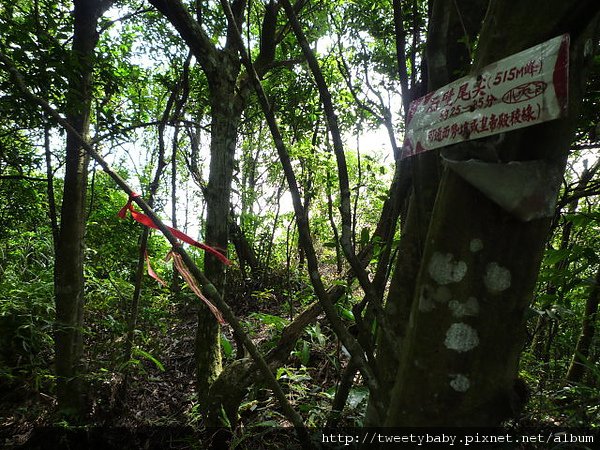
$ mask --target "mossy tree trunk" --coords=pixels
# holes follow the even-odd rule
[[[385,312],[388,318],[388,322],[397,324],[395,328],[385,331],[388,338],[400,343],[406,333],[418,271],[441,175],[441,166],[437,152],[428,152],[400,162],[404,178],[412,178],[412,191],[406,214],[403,223],[396,267],[391,283]],[[435,1],[430,8],[429,29],[428,33],[426,58],[428,69],[427,91],[435,90],[467,73],[471,62],[470,48],[464,41],[473,42],[477,37],[485,11],[486,3],[478,0],[458,0],[456,9],[454,2]],[[396,350],[396,345],[386,345],[383,332],[379,337],[377,364],[381,385],[392,386],[396,377],[399,355]],[[390,400],[388,393],[384,392],[380,399],[373,395],[369,404],[368,423],[380,423]],[[465,30],[469,38],[465,40]]]
[[[229,239],[229,220],[231,188],[238,129],[241,113],[235,89],[236,85],[234,79],[226,83],[222,80],[211,87],[211,111],[212,121],[211,125],[210,166],[209,179],[205,196],[207,211],[205,231],[205,240],[208,244],[226,253]],[[200,306],[196,339],[196,361],[197,387],[200,400],[206,400],[210,386],[222,369],[219,339],[220,335],[220,326],[205,304]],[[205,254],[204,272],[222,295],[224,291],[226,268],[215,256]],[[233,60],[229,64],[236,64]],[[239,65],[235,71],[239,72]]]
[[[206,6],[199,1],[195,19],[181,0],[150,0],[151,4],[167,18],[179,33],[198,62],[207,78],[211,108],[211,132],[209,180],[205,193],[206,209],[205,242],[226,254],[229,240],[228,231],[231,187],[240,119],[244,110],[250,86],[241,66],[234,43],[232,25],[228,24],[224,31],[224,45],[217,47],[212,38],[204,29],[208,15],[204,16]],[[209,388],[221,370],[221,355],[219,341],[219,325],[206,306],[200,305],[195,349],[196,365],[196,381],[199,399],[203,413],[208,413],[209,397]],[[263,75],[275,57],[278,4],[272,0],[266,3],[260,38],[260,51],[256,59],[256,66]],[[205,256],[204,272],[220,293],[224,293],[226,269],[220,261],[210,255]],[[238,30],[244,21],[247,4],[246,0],[232,0],[230,4]]]

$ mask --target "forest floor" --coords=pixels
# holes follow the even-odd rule
[[[88,317],[84,361],[87,361],[88,413],[82,422],[86,427],[69,429],[61,448],[206,448],[202,443],[211,438],[204,429],[195,390],[194,353],[198,305],[191,294],[182,293],[174,300],[170,297],[141,311],[139,327],[142,331],[136,336],[138,350],[126,366],[121,363],[124,345],[124,328],[115,330],[125,317],[106,315],[106,308],[91,311]],[[294,408],[299,411],[308,426],[322,426],[330,413],[331,401],[342,369],[348,359],[323,319],[307,328],[285,366],[279,369],[277,375]],[[57,419],[51,365],[52,353],[41,357],[48,365],[35,378],[33,373],[23,382],[0,386],[0,448],[48,449],[48,442],[57,440],[56,432],[66,432],[65,423]],[[290,309],[298,313],[312,297],[301,283],[295,286],[295,304],[289,305],[286,289],[265,289],[248,281],[232,286],[230,303],[252,338],[265,353],[290,318]],[[240,409],[240,421],[233,434],[234,448],[294,448],[295,436],[275,431],[289,425],[269,390],[261,385],[250,390]],[[566,397],[559,403],[560,393],[539,390],[534,392],[525,414],[517,425],[522,426],[544,425],[583,426],[598,422],[599,407],[591,408],[591,396],[574,395],[579,404]],[[348,426],[360,426],[368,393],[359,381],[349,395],[342,424]],[[224,365],[234,360],[237,351],[229,328],[224,326]],[[268,280],[267,286],[284,285],[283,280]]]
[[[198,308],[192,296],[184,295],[185,300],[169,304],[157,320],[139,324],[146,329],[142,337],[144,353],[135,355],[128,370],[112,369],[123,347],[124,337],[114,339],[115,334],[105,327],[106,321],[91,317],[92,326],[86,340],[86,353],[84,360],[88,361],[88,415],[84,421],[87,430],[84,435],[76,434],[69,437],[68,442],[90,445],[95,439],[104,442],[103,448],[113,448],[138,447],[163,448],[166,438],[170,448],[194,448],[194,446],[173,447],[174,438],[198,442],[202,437],[197,430],[202,430],[202,421],[195,393],[194,349]],[[0,389],[0,448],[44,448],[50,438],[47,434],[64,425],[55,418],[56,400],[50,389],[51,383],[42,383],[36,391],[30,384],[15,386],[9,390]],[[315,414],[315,410],[307,411],[305,406],[306,398],[313,399],[311,406],[318,409],[332,398],[320,395],[324,386],[331,388],[338,374],[328,355],[339,352],[333,339],[325,336],[330,330],[319,331],[320,346],[311,346],[309,368],[303,367],[297,356],[292,356],[281,380],[288,390],[290,400],[307,415]],[[289,307],[282,295],[269,291],[254,294],[241,286],[232,305],[235,313],[246,323],[252,334],[252,338],[262,346],[267,345],[283,322],[273,323],[274,317],[287,317]],[[239,448],[261,448],[265,433],[269,428],[289,425],[268,390],[260,388],[242,405],[240,427],[236,432]],[[223,327],[223,333],[234,349],[224,363],[235,357],[235,345],[229,327]],[[244,431],[253,429],[252,444],[240,442],[249,438]],[[286,436],[285,447],[290,448],[290,442]],[[135,436],[126,433],[136,429]]]

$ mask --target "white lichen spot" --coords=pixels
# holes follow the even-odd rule
[[[470,241],[469,248],[471,252],[475,253],[482,250],[483,248],[483,243],[481,239],[475,238]]]
[[[459,318],[466,316],[476,316],[479,312],[479,303],[475,297],[470,297],[466,302],[462,302],[455,300],[450,301],[448,305],[454,317]]]
[[[479,342],[478,334],[476,330],[467,324],[463,323],[453,323],[448,330],[444,343],[447,348],[461,353],[469,351],[478,346]]]
[[[470,382],[468,378],[464,375],[460,374],[451,374],[452,379],[449,384],[455,391],[463,393],[467,391],[470,387]]]
[[[499,293],[505,290],[511,286],[511,275],[510,271],[506,268],[501,266],[495,262],[493,262],[488,264],[486,268],[486,272],[484,276],[484,283],[489,292],[494,293]]]
[[[428,266],[428,271],[431,278],[439,284],[444,285],[461,281],[464,277],[467,271],[467,264],[463,261],[454,261],[454,257],[451,253],[445,254],[435,252],[432,256]]]

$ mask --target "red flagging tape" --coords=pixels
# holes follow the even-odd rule
[[[226,323],[220,312],[202,293],[196,281],[183,262],[182,258],[178,253],[171,251],[167,256],[167,261],[172,258],[175,267],[185,280],[194,293],[206,304],[219,323],[223,325]],[[140,196],[136,193],[132,193],[126,205],[117,212],[118,217],[124,219],[128,210],[134,220],[143,225],[151,228],[158,229],[158,228],[152,219],[146,215],[136,211],[132,204],[133,199]],[[200,243],[178,230],[167,226],[167,227],[175,237],[187,243],[210,253],[216,257],[222,262],[227,265],[231,264],[230,260],[215,249],[207,245]],[[147,266],[148,274],[162,285],[166,287],[166,283],[155,273],[151,266],[147,251],[145,257]]]
[[[231,261],[221,253],[214,248],[196,241],[184,233],[174,228],[167,226],[166,228],[176,237],[182,241],[201,249],[211,254],[221,261],[224,264],[231,265]],[[152,219],[146,215],[135,210],[132,204],[133,198],[138,197],[140,194],[132,193],[128,202],[117,214],[121,218],[125,218],[128,210],[134,220],[143,225],[151,228],[158,229],[158,228]]]
[[[154,279],[158,282],[164,287],[168,287],[167,286],[166,282],[159,277],[155,272],[151,266],[149,257],[147,252],[145,252],[145,258],[147,267],[148,275]]]

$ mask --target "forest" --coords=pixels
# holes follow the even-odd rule
[[[466,434],[455,443],[482,449],[509,442],[508,448],[593,448],[600,436],[600,338],[598,334],[600,278],[600,5],[594,0],[10,0],[0,7],[0,448],[178,448],[362,448],[366,442],[413,448],[419,439]],[[548,440],[517,440],[543,431]]]

